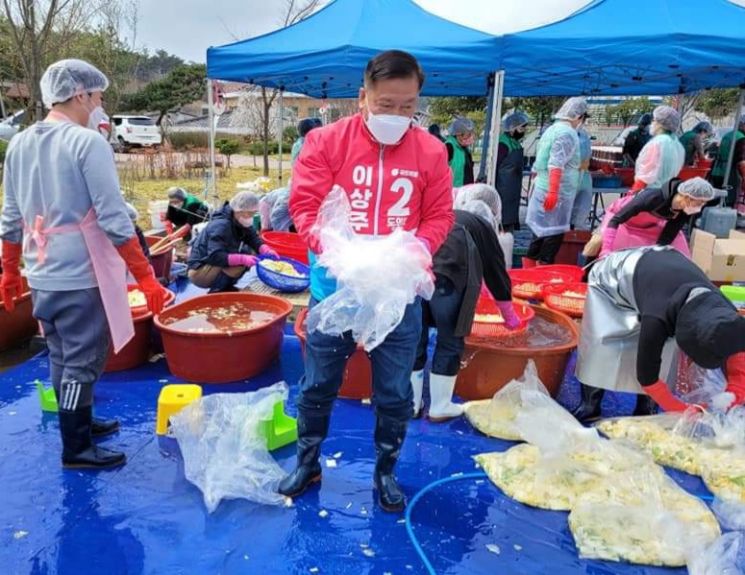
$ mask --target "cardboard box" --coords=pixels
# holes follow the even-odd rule
[[[716,282],[726,282],[745,281],[745,233],[732,230],[728,239],[717,239],[715,235],[696,228],[693,233],[691,247],[693,261],[704,271],[709,279]]]

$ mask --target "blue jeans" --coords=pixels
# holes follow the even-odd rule
[[[429,336],[429,328],[433,327],[437,329],[436,344],[433,359],[431,372],[435,374],[449,376],[457,375],[464,348],[464,337],[455,336],[454,332],[458,319],[463,298],[463,292],[457,291],[449,280],[437,280],[436,289],[430,302],[423,302],[423,329],[418,348],[414,369],[418,371],[424,369],[427,359],[427,352]]]
[[[418,298],[413,304],[407,306],[402,321],[386,338],[383,342],[369,353],[372,366],[372,380],[373,401],[377,413],[399,420],[409,420],[413,409],[413,395],[410,380],[421,332],[421,304]],[[328,416],[341,386],[347,360],[355,352],[357,345],[349,331],[340,337],[331,336],[315,331],[307,335],[305,359],[305,374],[301,380],[298,409],[312,416]],[[311,299],[310,308],[317,303]]]

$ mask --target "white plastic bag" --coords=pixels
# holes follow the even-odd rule
[[[745,504],[740,502],[716,498],[712,505],[712,510],[723,528],[727,530],[740,531],[745,531]]]
[[[210,513],[214,511],[222,499],[244,498],[258,503],[279,505],[287,503],[287,499],[275,491],[285,473],[268,452],[265,438],[260,431],[261,422],[272,419],[272,411],[276,402],[286,400],[288,393],[287,384],[281,382],[255,392],[214,394],[203,397],[188,406],[171,418],[171,429],[179,444],[183,459],[186,478],[202,491],[205,505]]]
[[[352,332],[354,339],[369,351],[379,345],[401,322],[407,305],[413,303],[418,295],[429,300],[435,290],[431,272],[431,256],[425,247],[412,233],[398,230],[387,236],[372,236],[356,235],[350,223],[350,205],[345,192],[336,186],[322,204],[313,232],[319,236],[323,252],[317,261],[337,280],[337,291],[314,307],[309,313],[307,327],[309,332],[317,330],[328,335],[339,336],[348,331]]]
[[[745,571],[745,547],[742,532],[732,532],[721,536],[704,550],[697,550],[688,561],[688,575],[743,575]]]

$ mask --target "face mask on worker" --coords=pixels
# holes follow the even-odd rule
[[[99,106],[94,105],[89,111],[89,116],[87,126],[90,130],[98,131],[99,125],[103,122],[108,120],[108,117],[101,105]],[[89,96],[89,101],[92,105],[92,97]]]
[[[408,129],[410,128],[412,119],[406,116],[383,114],[374,114],[368,110],[366,125],[375,139],[380,143],[384,145],[393,145],[400,141]]]
[[[512,137],[517,140],[521,140],[525,135],[525,130],[521,130],[517,129],[519,130],[513,130],[512,133]]]
[[[237,218],[237,219],[241,226],[245,227],[243,228],[248,228],[252,226],[253,224],[253,217],[248,217],[244,218],[240,217],[242,218]]]
[[[690,216],[693,215],[700,213],[702,211],[702,207],[700,206],[687,206],[683,208],[684,213]]]

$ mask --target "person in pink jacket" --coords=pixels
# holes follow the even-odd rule
[[[446,148],[438,139],[412,124],[424,75],[416,59],[408,53],[393,50],[379,54],[368,63],[359,95],[360,113],[309,133],[293,169],[289,207],[296,229],[310,249],[312,306],[335,292],[335,282],[315,260],[320,248],[319,239],[312,231],[323,200],[334,186],[340,186],[348,196],[351,207],[350,222],[358,234],[377,236],[391,234],[396,228],[413,232],[431,254],[444,242],[454,221],[451,187],[452,177],[448,164]],[[421,303],[417,301],[407,307],[403,320],[370,354],[377,421],[374,435],[377,456],[374,479],[380,505],[387,511],[400,512],[405,508],[405,497],[394,476],[394,467],[399,456],[413,408],[413,393],[409,376],[413,368],[421,330]],[[349,332],[338,338],[315,331],[309,334],[306,343],[305,375],[301,381],[298,403],[298,456],[296,469],[280,483],[279,493],[295,497],[321,478],[320,447],[327,434],[331,410],[341,384],[347,358],[355,351],[356,344]]]

